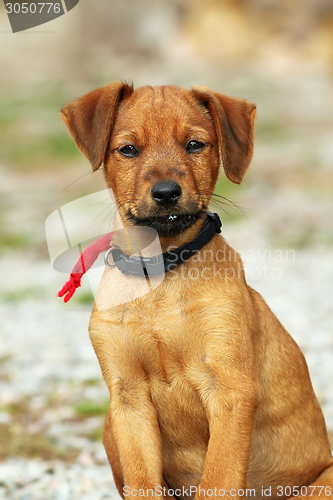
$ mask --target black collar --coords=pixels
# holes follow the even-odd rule
[[[118,269],[126,275],[131,275],[143,277],[149,277],[158,275],[172,270],[180,264],[190,259],[194,254],[205,246],[213,237],[216,233],[220,233],[222,224],[218,214],[207,212],[207,216],[202,229],[194,240],[172,251],[169,251],[153,257],[129,256],[123,253],[119,248],[111,247],[105,255],[105,261],[106,265],[111,266],[116,265]],[[111,252],[114,263],[111,264],[107,261]]]

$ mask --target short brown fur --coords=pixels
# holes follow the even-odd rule
[[[149,498],[160,498],[158,486],[166,488],[162,496],[166,499],[168,488],[180,490],[183,500],[196,496],[185,488],[201,486],[196,498],[221,498],[217,490],[224,489],[226,498],[284,499],[294,487],[308,486],[302,499],[333,498],[333,463],[323,417],[312,388],[305,360],[300,350],[260,296],[246,284],[241,258],[220,235],[216,235],[197,255],[167,274],[160,285],[131,300],[131,293],[147,286],[144,278],[125,276],[115,267],[106,269],[97,296],[103,307],[94,308],[90,324],[90,336],[110,393],[110,410],[105,422],[104,443],[118,489],[123,498],[136,498],[140,490],[150,490]],[[78,146],[97,170],[104,162],[106,183],[113,190],[123,225],[130,226],[136,220],[171,214],[206,212],[221,166],[232,182],[240,183],[252,158],[255,106],[247,101],[228,97],[199,86],[189,91],[174,86],[133,88],[125,84],[115,83],[96,90],[69,104],[62,111],[65,122]],[[152,196],[152,187],[167,180],[181,185],[181,197],[171,208],[158,207]],[[163,252],[171,246],[178,247],[194,239],[204,222],[200,219],[179,234],[163,235],[160,239]],[[185,146],[191,139],[204,144],[203,150],[190,155]],[[128,144],[134,145],[139,153],[136,157],[126,157],[120,150]],[[113,306],[113,299],[123,289],[126,300]],[[114,241],[128,254],[125,242]],[[246,489],[255,489],[255,495],[245,493]]]

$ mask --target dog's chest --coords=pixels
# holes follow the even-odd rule
[[[173,281],[164,280],[159,286],[132,300],[127,300],[109,309],[94,312],[90,328],[91,336],[98,358],[104,358],[103,352],[107,351],[111,370],[125,378],[135,370],[143,372],[149,383],[152,393],[159,393],[159,397],[163,398],[173,397],[180,392],[191,391],[189,375],[200,361],[199,354],[202,350],[200,345],[206,330],[198,324],[203,322],[198,321],[202,308],[191,299],[191,295],[181,280]],[[115,285],[114,277],[116,273],[112,273],[112,285]],[[107,281],[104,288],[110,290]],[[135,292],[140,289],[136,285]],[[107,301],[106,293],[103,301]],[[120,276],[120,280],[127,279]],[[143,288],[144,284],[138,283]],[[113,298],[118,297],[114,293]]]
[[[176,365],[184,364],[184,358],[188,359],[189,354],[193,346],[193,330],[196,318],[195,312],[201,310],[192,303],[191,292],[179,277],[175,280],[168,278],[161,281],[158,276],[149,281],[142,278],[138,278],[124,275],[115,269],[108,269],[104,275],[96,297],[96,308],[93,314],[93,319],[108,323],[111,327],[107,343],[114,343],[118,346],[122,345],[129,351],[142,358],[148,371],[153,373],[156,368],[158,358],[170,363],[172,359]]]
[[[199,330],[194,337],[193,332],[196,323],[191,320],[189,312],[189,302],[185,303],[180,296],[175,293],[173,297],[167,300],[156,294],[154,301],[146,300],[140,307],[128,308],[126,316],[128,320],[125,324],[128,337],[131,341],[132,361],[138,363],[144,372],[145,380],[149,385],[151,400],[159,415],[159,422],[161,433],[169,443],[176,443],[178,447],[183,442],[192,443],[194,428],[197,441],[206,441],[208,433],[206,414],[195,386],[194,377],[201,369],[202,357],[200,347],[195,343],[202,338]],[[183,420],[187,422],[187,430],[180,424]]]
[[[166,384],[171,384],[175,374],[184,373],[192,357],[193,341],[190,321],[187,308],[178,294],[164,296],[164,294],[154,293],[154,300],[148,296],[135,303],[124,305],[122,323],[127,341],[131,343],[133,355],[140,359],[145,370],[149,376],[161,378]]]

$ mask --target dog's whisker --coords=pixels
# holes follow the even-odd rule
[[[237,203],[223,196],[216,193],[206,192],[201,195],[205,195],[210,197],[210,204],[220,209],[228,215],[230,216],[230,214],[226,209],[225,207],[227,207],[234,211],[239,213],[247,218],[246,214],[247,210],[243,207],[242,207]]]
[[[83,178],[89,175],[91,175],[95,172],[90,171],[89,172],[79,177],[66,186],[62,191],[63,192],[65,191],[74,184]]]
[[[244,216],[247,210],[243,207],[241,206],[237,203],[225,197],[218,194],[213,193],[212,198],[218,198],[218,200],[221,204],[230,206],[233,210],[238,211],[244,214]]]
[[[114,212],[116,208],[114,202],[103,209],[94,219],[91,223],[88,229],[88,230],[92,228],[91,227],[95,225],[100,224],[99,234],[103,233],[102,229],[105,222],[108,218],[110,215],[111,217],[113,210]],[[102,221],[98,221],[98,220],[106,210],[110,210],[109,211]]]
[[[221,200],[211,199],[210,204],[215,206],[228,213],[227,210],[228,209],[232,210],[235,212],[239,212],[243,214],[244,212],[238,207],[236,207],[227,203],[223,203]]]
[[[211,205],[216,207],[222,211],[229,216],[230,216],[230,213],[225,209],[226,208],[222,206],[217,202],[215,201],[211,201],[210,203]]]
[[[109,197],[105,199],[95,203],[95,204],[92,205],[95,206],[100,205],[105,203],[110,202],[113,204],[115,204],[115,201],[111,200],[113,199]]]

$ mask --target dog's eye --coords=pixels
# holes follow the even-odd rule
[[[128,144],[117,150],[121,153],[121,154],[125,156],[130,158],[134,158],[138,156],[139,154],[139,150],[134,146],[130,144]]]
[[[202,150],[205,146],[205,144],[199,141],[194,140],[190,140],[186,145],[185,148],[187,153],[189,154],[196,153]]]

